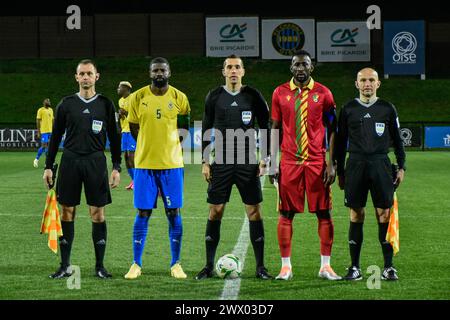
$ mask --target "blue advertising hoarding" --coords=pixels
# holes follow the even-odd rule
[[[425,127],[425,147],[428,148],[450,148],[450,126],[435,126],[431,127]]]
[[[384,22],[384,74],[387,75],[423,75],[422,77],[424,80],[425,72],[425,22],[420,20],[418,21],[388,21]]]

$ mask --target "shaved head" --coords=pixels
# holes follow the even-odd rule
[[[376,78],[377,80],[379,79],[377,71],[371,68],[362,68],[357,74],[357,79],[361,77],[368,77],[372,76]]]
[[[378,73],[374,69],[370,68],[362,68],[357,74],[357,78],[355,82],[355,86],[359,91],[361,100],[366,102],[371,101],[376,97],[376,93],[381,84],[379,80]]]

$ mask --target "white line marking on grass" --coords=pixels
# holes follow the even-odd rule
[[[239,257],[242,265],[242,270],[244,270],[245,260],[249,244],[249,223],[246,212],[239,236],[238,240],[232,252],[235,255]],[[237,300],[240,291],[241,277],[236,279],[231,279],[225,280],[224,287],[220,296],[218,300]],[[263,176],[260,178],[262,190],[264,190],[265,176]]]
[[[239,257],[243,269],[244,267],[246,255],[249,243],[249,223],[246,215],[245,215],[240,234],[237,242],[232,252],[234,254]],[[238,297],[240,289],[241,278],[237,278],[235,279],[231,279],[225,280],[224,288],[223,289],[221,295],[219,299],[222,300],[236,300]]]

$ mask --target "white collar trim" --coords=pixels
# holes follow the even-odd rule
[[[89,103],[95,100],[96,100],[99,95],[97,94],[95,94],[92,98],[88,99],[86,99],[79,94],[80,93],[76,93],[76,94],[79,98],[81,100],[86,103]]]
[[[367,103],[366,103],[361,100],[358,98],[356,98],[356,101],[363,106],[368,108],[369,107],[376,103],[378,101],[378,97],[376,98],[371,102]]]
[[[230,91],[226,86],[225,84],[224,86],[222,86],[226,92],[227,92],[231,95],[235,96],[240,93],[241,90],[234,92]]]

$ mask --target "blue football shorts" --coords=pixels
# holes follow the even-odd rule
[[[136,142],[130,132],[124,132],[122,133],[121,144],[121,148],[122,152],[130,151],[133,152],[136,150]]]
[[[181,208],[183,205],[184,168],[179,168],[159,170],[153,169],[140,169],[136,168],[134,176],[134,204],[135,208],[143,210],[157,208],[158,192],[161,195],[165,208],[172,209]]]
[[[49,143],[50,137],[51,137],[51,133],[42,133],[41,136],[41,143]]]

